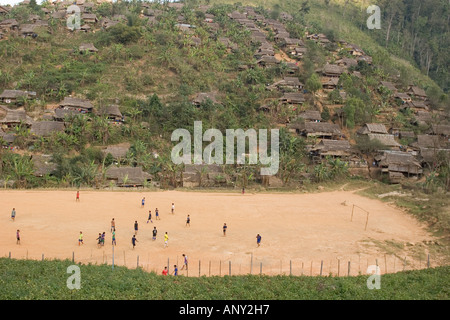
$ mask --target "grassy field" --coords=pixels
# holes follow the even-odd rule
[[[367,285],[368,274],[354,277],[338,277],[278,276],[274,277],[250,275],[246,276],[203,277],[195,278],[180,276],[162,276],[137,269],[132,270],[122,267],[115,267],[113,271],[111,266],[80,265],[81,289],[68,290],[66,283],[71,274],[67,272],[67,268],[72,265],[72,261],[35,261],[0,258],[0,300],[7,300],[165,300],[336,300],[413,300],[417,299],[428,300],[448,300],[450,291],[450,267],[431,268],[419,271],[407,271],[381,276],[380,289],[368,290]]]

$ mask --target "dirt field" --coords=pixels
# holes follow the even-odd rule
[[[426,267],[426,247],[421,244],[432,239],[431,235],[411,216],[380,201],[368,199],[347,191],[324,192],[313,194],[273,194],[207,193],[174,191],[144,192],[85,191],[81,190],[79,203],[75,201],[76,191],[0,191],[0,256],[36,259],[66,258],[85,263],[112,263],[112,251],[110,225],[111,219],[115,217],[117,245],[114,249],[115,264],[133,268],[138,264],[146,270],[160,272],[169,263],[169,273],[175,263],[181,268],[183,252],[189,257],[189,273],[183,270],[179,273],[191,276],[210,275],[236,274],[257,273],[272,274],[319,274],[322,267],[322,274],[347,275],[350,260],[350,274],[366,273],[367,266],[378,263],[382,273],[403,270],[406,256],[406,269]],[[131,241],[136,220],[139,225],[137,248],[132,249]],[[96,240],[99,232],[106,232],[106,244],[99,249]],[[353,221],[350,221],[353,204],[369,211],[368,225],[365,232],[366,213],[358,208],[354,210]],[[422,250],[414,255],[407,248],[418,243]],[[21,244],[17,246],[15,237],[17,228],[21,230]],[[169,248],[164,248],[164,232],[169,234]],[[153,242],[151,232],[156,225],[158,232],[157,240]],[[78,246],[79,231],[84,233],[84,245]],[[258,232],[262,236],[261,247],[255,245]],[[152,210],[153,222],[147,224],[148,210]],[[155,220],[154,209],[159,208],[161,220]],[[13,206],[17,212],[15,222],[10,218]],[[227,236],[223,236],[222,227],[225,222],[228,226]],[[172,201],[175,203],[175,214],[170,214]],[[190,226],[185,226],[188,213],[191,218]],[[143,209],[140,203],[144,196],[146,201]]]

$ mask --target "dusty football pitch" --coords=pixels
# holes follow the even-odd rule
[[[176,263],[181,270],[183,260],[182,253],[187,254],[189,262],[189,271],[183,270],[179,273],[190,276],[207,275],[245,274],[249,273],[311,275],[324,274],[355,275],[360,272],[365,274],[368,266],[378,264],[382,273],[421,268],[426,267],[427,257],[426,246],[419,255],[411,255],[408,246],[433,240],[431,234],[414,218],[398,209],[380,201],[366,198],[349,191],[326,192],[310,194],[279,193],[275,194],[206,193],[177,191],[146,192],[80,191],[80,202],[76,201],[76,191],[22,191],[0,191],[0,256],[35,259],[73,259],[77,262],[97,264],[112,263],[113,249],[111,241],[111,219],[116,219],[116,244],[114,248],[114,264],[133,268],[138,265],[145,270],[159,272],[168,264],[170,273]],[[134,250],[131,243],[135,221],[138,222],[137,242]],[[102,232],[106,233],[105,246],[98,247],[96,237]],[[78,246],[79,231],[83,232],[84,245]],[[21,243],[16,245],[16,229],[20,229]],[[169,235],[168,248],[164,247],[164,232]],[[158,232],[156,241],[152,241],[152,231],[156,227]],[[257,247],[256,234],[262,235],[261,245]],[[11,219],[12,207],[17,211],[15,221]],[[160,220],[155,220],[155,207],[159,210]],[[228,227],[226,236],[222,235],[224,222]],[[154,222],[147,222],[149,209]],[[175,203],[175,214],[171,213],[171,204]],[[190,215],[190,225],[186,225],[186,216]],[[145,206],[141,207],[141,200],[145,196]]]

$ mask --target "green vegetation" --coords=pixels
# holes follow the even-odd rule
[[[66,271],[68,266],[72,265],[72,261],[31,261],[0,258],[0,300],[58,300],[62,299],[85,300],[126,300],[130,299],[157,300],[255,300],[290,300],[294,299],[309,300],[326,300],[330,299],[349,300],[414,300],[418,299],[445,300],[449,299],[450,267],[431,268],[418,271],[407,271],[394,274],[381,275],[381,289],[369,290],[366,285],[368,276],[364,275],[353,277],[339,277],[277,276],[273,277],[252,275],[244,276],[205,277],[163,276],[145,272],[140,269],[130,270],[123,267],[116,267],[112,271],[111,266],[80,265],[81,279],[81,290],[69,290],[66,285],[69,275]]]

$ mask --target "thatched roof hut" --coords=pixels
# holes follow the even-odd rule
[[[88,100],[86,99],[67,97],[65,97],[64,100],[59,103],[59,108],[79,110],[77,111],[81,112],[92,112],[94,107],[92,103]]]
[[[34,170],[33,175],[37,177],[42,177],[46,175],[52,175],[53,173],[57,168],[57,164],[52,162],[52,157],[49,155],[34,155],[33,154],[32,159]]]
[[[322,157],[331,156],[340,157],[344,157],[352,155],[352,149],[349,140],[328,140],[324,139],[317,144],[313,146],[311,150],[316,152]]]
[[[142,167],[116,167],[112,166],[107,169],[105,174],[107,180],[114,181],[117,186],[126,187],[135,187],[142,186],[146,183],[152,181],[152,176],[148,173],[142,170]]]
[[[384,124],[378,123],[366,123],[365,125],[360,128],[357,132],[359,134],[367,134],[371,133],[380,134],[388,134],[388,132]]]
[[[378,134],[370,133],[368,134],[369,140],[377,140],[387,147],[399,147],[402,145],[397,142],[396,143],[394,135],[390,134]]]
[[[63,122],[51,121],[38,121],[40,122],[36,122],[32,125],[30,133],[36,136],[41,137],[48,136],[52,134],[54,132],[60,132],[64,131],[65,126]]]
[[[194,99],[193,102],[194,105],[198,106],[205,102],[209,100],[211,100],[212,103],[217,104],[218,102],[217,97],[217,93],[213,92],[209,92],[207,93],[198,93]]]
[[[0,124],[7,125],[5,126],[11,127],[16,126],[20,124],[23,124],[27,126],[31,126],[33,122],[32,118],[28,116],[24,110],[8,110],[6,115],[4,119],[0,120]]]

